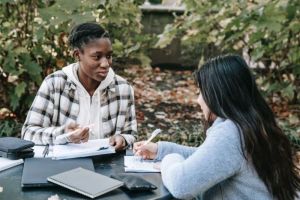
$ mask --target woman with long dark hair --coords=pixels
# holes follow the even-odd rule
[[[143,146],[144,141],[134,144],[134,153],[146,159],[162,160],[161,167],[161,173],[164,184],[172,194],[176,198],[222,199],[255,199],[262,200],[269,199],[290,200],[295,199],[300,188],[300,179],[292,155],[292,151],[289,141],[277,124],[273,113],[258,90],[255,80],[243,58],[235,55],[227,55],[211,59],[195,72],[195,77],[200,91],[198,100],[208,125],[205,142],[197,148],[189,147],[167,142],[150,143]]]

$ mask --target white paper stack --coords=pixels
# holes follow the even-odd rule
[[[48,148],[50,148],[49,154],[45,157],[51,157],[51,158],[56,160],[83,157],[93,156],[105,154],[110,154],[115,153],[115,151],[114,147],[110,146],[109,143],[109,139],[97,139],[93,140],[89,140],[88,142],[78,144],[70,143],[63,145],[54,145]],[[45,146],[36,146],[34,147],[35,157],[43,157],[42,153]]]
[[[2,171],[18,165],[23,163],[24,162],[23,159],[13,160],[8,159],[6,158],[0,157],[0,171]]]

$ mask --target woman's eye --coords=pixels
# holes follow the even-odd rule
[[[106,57],[107,59],[111,59],[112,55],[107,55]]]
[[[102,56],[92,56],[94,60],[99,60],[101,57]]]

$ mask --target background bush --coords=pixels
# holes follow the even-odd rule
[[[113,40],[114,58],[114,64],[120,67],[129,62],[138,62],[142,65],[149,65],[150,61],[146,54],[153,41],[154,37],[142,33],[141,12],[138,7],[144,0],[4,0],[0,0],[0,132],[0,136],[9,135],[17,135],[20,131],[21,124],[41,82],[45,76],[73,61],[67,46],[67,34],[71,27],[81,22],[92,21],[98,22],[108,29]],[[224,1],[210,0],[184,0],[186,11],[183,15],[175,16],[174,23],[165,26],[164,32],[158,36],[158,41],[155,46],[161,48],[167,46],[176,37],[181,39],[183,60],[200,60],[199,64],[203,63],[207,58],[222,53],[236,53],[243,54],[256,72],[258,83],[271,105],[278,104],[279,106],[293,105],[285,110],[293,110],[280,124],[295,145],[299,145],[300,88],[300,1],[296,0],[239,1],[233,0]]]
[[[141,35],[142,26],[141,23],[141,12],[138,6],[142,1],[124,0],[56,0],[16,0],[12,1],[8,0],[1,0],[0,5],[0,83],[0,113],[2,117],[7,116],[0,123],[0,135],[14,135],[20,131],[20,125],[18,122],[22,123],[31,104],[38,88],[44,77],[56,70],[74,61],[69,51],[67,43],[67,34],[72,26],[83,22],[92,21],[98,22],[107,29],[113,39],[114,59],[114,63],[119,66],[129,61],[137,61],[145,65],[149,65],[150,59],[145,55],[143,51],[151,38],[146,35]],[[8,115],[2,114],[8,111]]]
[[[221,53],[235,53],[242,54],[247,60],[256,73],[257,82],[271,106],[280,112],[289,112],[279,114],[285,114],[280,124],[288,135],[294,141],[299,138],[300,130],[299,126],[300,110],[300,16],[300,0],[294,0],[239,1],[233,0],[223,1],[213,0],[209,1],[203,0],[184,0],[186,7],[186,14],[176,17],[174,23],[167,25],[156,44],[157,47],[165,47],[169,44],[176,38],[180,38],[182,45],[182,55],[187,59],[200,58],[199,64],[201,64],[209,57],[215,56]],[[299,147],[300,142],[296,143]]]
[[[233,0],[225,1],[185,0],[186,7],[186,11],[185,15],[177,17],[174,23],[167,25],[156,46],[159,47],[164,47],[169,44],[175,37],[181,38],[182,44],[185,45],[195,52],[192,58],[200,57],[200,63],[209,57],[223,53],[243,53],[250,56],[250,60],[253,67],[260,69],[261,87],[270,95],[280,92],[280,97],[287,99],[290,103],[299,103],[300,93],[300,21],[300,1],[296,0],[237,1]],[[186,51],[191,52],[185,48],[182,48]]]

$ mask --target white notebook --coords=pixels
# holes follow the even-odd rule
[[[94,156],[96,155],[109,154],[115,153],[115,148],[109,145],[109,140],[108,138],[106,139],[101,139],[89,140],[88,142],[79,144],[70,143],[62,145],[54,145],[50,147],[50,149],[49,154],[45,157],[50,157],[53,159],[57,160],[74,158],[83,157]],[[42,153],[45,147],[46,146],[34,146],[35,157],[43,157]]]
[[[89,170],[84,169],[79,167],[68,171],[51,176],[47,178],[48,181],[69,189],[89,197],[94,198],[113,190],[123,185],[123,182],[117,180]]]
[[[155,169],[155,165],[161,164],[159,163],[161,162],[150,160],[144,160],[136,156],[124,156],[124,166],[125,172],[160,172],[160,170],[156,168]]]
[[[13,160],[8,159],[6,158],[0,157],[0,171],[2,171],[18,165],[23,163],[24,162],[23,159]]]

